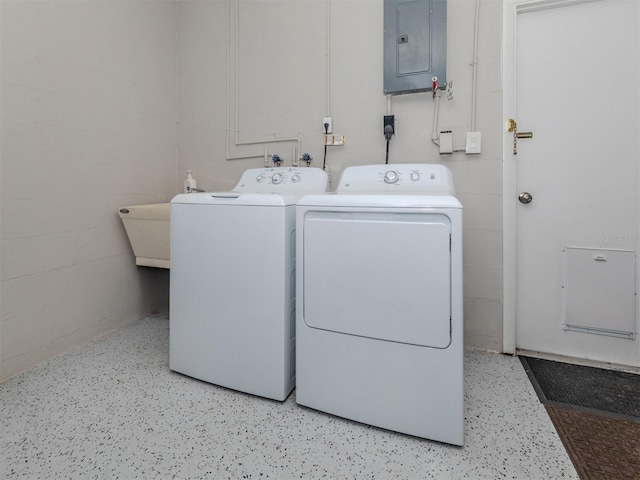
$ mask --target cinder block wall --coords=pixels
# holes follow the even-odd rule
[[[168,272],[136,267],[117,209],[124,205],[168,201],[174,193],[176,173],[176,2],[172,1],[67,1],[44,2],[4,1],[0,3],[1,199],[1,270],[0,381],[155,310],[168,308]]]

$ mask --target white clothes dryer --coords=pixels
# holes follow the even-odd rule
[[[305,193],[321,193],[327,191],[328,181],[326,173],[318,168],[267,168],[246,170],[232,192],[194,193],[177,195],[171,202],[170,345],[170,369],[210,383],[277,400],[284,400],[295,385],[295,203]]]
[[[395,431],[462,446],[464,437],[462,217],[462,204],[455,198],[451,173],[445,166],[430,164],[396,164],[348,167],[342,174],[335,194],[305,196],[297,204],[297,375],[296,398],[299,404],[342,417]]]

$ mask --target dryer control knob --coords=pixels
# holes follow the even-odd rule
[[[258,183],[262,183],[264,181],[265,177],[262,175],[258,175],[256,178],[256,182]]]
[[[278,184],[282,182],[284,178],[284,175],[280,173],[276,173],[272,175],[272,180],[273,184]]]
[[[412,172],[410,176],[410,177],[412,181],[418,181],[420,178],[420,174],[417,172]]]
[[[394,171],[389,171],[385,173],[384,179],[385,183],[392,184],[396,183],[399,179],[399,175]]]

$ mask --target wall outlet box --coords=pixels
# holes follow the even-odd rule
[[[385,115],[383,118],[383,132],[387,137],[387,127],[390,127],[390,133],[391,135],[395,134],[395,116],[393,115]]]
[[[481,132],[466,132],[466,141],[465,154],[481,154]]]
[[[452,131],[441,131],[439,135],[439,154],[449,154],[453,153],[453,138]]]
[[[326,134],[331,134],[333,131],[332,117],[324,117],[323,120],[323,133]],[[329,126],[327,128],[326,124],[327,125]]]

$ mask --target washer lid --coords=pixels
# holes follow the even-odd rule
[[[207,192],[205,193],[196,193],[182,194],[178,195],[172,199],[171,204],[188,204],[211,205],[250,206],[273,206],[278,207],[295,205],[301,195],[284,195],[276,193],[250,193],[228,192]]]

